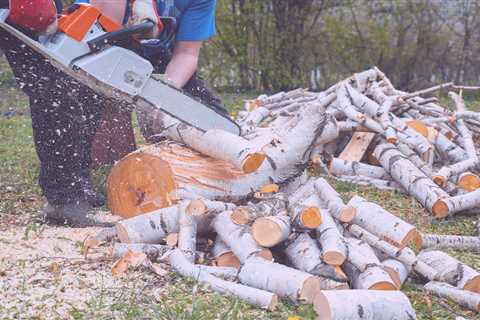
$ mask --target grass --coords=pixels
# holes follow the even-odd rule
[[[191,319],[286,319],[290,316],[298,316],[304,319],[314,319],[314,313],[311,306],[295,306],[283,301],[276,312],[267,312],[256,309],[240,301],[223,297],[198,287],[195,282],[170,273],[165,281],[141,282],[124,280],[128,283],[123,290],[100,289],[87,301],[88,308],[80,310],[72,307],[70,313],[72,319]],[[38,161],[33,147],[31,125],[25,97],[16,90],[11,88],[5,72],[0,72],[0,150],[0,232],[7,229],[12,225],[29,225],[41,206],[42,200],[36,180],[38,176]],[[474,235],[474,218],[462,217],[439,221],[433,220],[421,206],[411,198],[395,192],[385,192],[328,179],[346,200],[355,195],[360,195],[383,206],[389,211],[414,224],[423,232],[432,232],[442,234]],[[406,285],[403,290],[409,297],[417,313],[419,319],[450,319],[457,315],[472,319],[479,317],[449,301],[436,298],[426,294],[413,285]],[[480,255],[470,252],[448,251],[459,259],[480,270]],[[224,100],[231,110],[238,110],[241,105],[240,100],[246,96],[239,94],[224,94]],[[102,189],[109,168],[95,172],[96,181]],[[478,102],[473,101],[468,104],[473,109],[480,109]],[[6,112],[13,112],[11,117],[1,116]],[[3,63],[0,59],[0,71]]]

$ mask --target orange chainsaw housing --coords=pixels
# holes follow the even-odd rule
[[[63,32],[70,37],[80,42],[94,23],[98,21],[102,27],[107,32],[111,32],[120,29],[121,26],[106,16],[102,15],[98,9],[89,5],[79,5],[79,7],[71,13],[62,15],[58,21],[59,25],[58,26],[59,30]]]

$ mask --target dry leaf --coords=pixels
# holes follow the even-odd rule
[[[56,274],[60,273],[60,265],[58,263],[54,262],[52,263],[48,266],[49,273],[50,272],[54,274]]]
[[[84,257],[86,260],[89,249],[92,248],[99,246],[100,243],[101,242],[96,239],[90,236],[86,238],[83,244],[83,251]]]
[[[424,297],[426,303],[426,307],[429,314],[430,313],[431,315],[432,311],[432,303],[431,299],[427,296]]]
[[[159,264],[151,263],[149,266],[150,270],[157,275],[163,277],[167,275],[168,273],[168,271],[162,268]]]

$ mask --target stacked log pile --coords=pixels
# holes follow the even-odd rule
[[[134,252],[143,252],[150,260],[167,261],[176,272],[210,286],[212,290],[239,298],[261,308],[274,309],[280,297],[296,303],[313,303],[319,319],[415,319],[415,313],[408,299],[400,290],[407,278],[426,283],[425,291],[448,298],[471,310],[480,311],[480,273],[438,249],[457,247],[480,251],[479,237],[445,236],[422,234],[412,225],[397,217],[380,205],[357,196],[344,200],[324,178],[308,177],[305,169],[313,164],[342,180],[410,194],[438,219],[461,213],[474,214],[480,204],[480,167],[475,143],[480,133],[480,113],[466,111],[461,95],[462,90],[472,89],[448,84],[412,93],[396,90],[380,70],[374,68],[354,75],[319,94],[300,89],[257,98],[247,102],[237,118],[243,133],[240,137],[218,130],[203,132],[183,124],[165,114],[156,114],[153,131],[160,142],[145,147],[127,156],[113,168],[108,181],[109,204],[112,212],[125,218],[114,227],[120,243],[115,243],[114,252],[119,264]],[[441,89],[450,89],[455,111],[441,107],[435,99],[422,96]],[[425,249],[418,254],[412,248]]]

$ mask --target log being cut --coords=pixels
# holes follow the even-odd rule
[[[461,90],[462,86],[441,85],[409,93],[397,90],[387,76],[376,67],[353,75],[321,92],[298,89],[248,100],[236,119],[243,132],[239,137],[216,129],[203,132],[179,122],[166,114],[153,113],[149,125],[152,136],[161,142],[144,146],[116,163],[108,178],[107,192],[111,212],[124,218],[108,231],[122,242],[113,244],[113,256],[120,258],[137,253],[155,262],[168,262],[174,271],[210,287],[214,291],[236,297],[260,308],[273,309],[281,297],[295,303],[313,303],[319,319],[415,319],[415,313],[406,296],[399,291],[407,279],[424,284],[427,292],[453,301],[471,310],[478,310],[480,274],[472,268],[441,251],[423,251],[418,255],[410,248],[445,248],[479,251],[479,238],[470,236],[422,234],[411,224],[385,209],[383,205],[355,195],[355,188],[341,193],[341,187],[348,183],[395,192],[408,193],[436,218],[451,217],[458,213],[475,214],[480,206],[480,168],[476,147],[480,139],[480,113],[465,110],[461,92],[449,93],[456,106],[454,113],[440,104],[442,100],[426,96],[448,86],[449,90]],[[311,175],[310,166],[332,176],[328,180]],[[331,180],[344,181],[336,186]]]

